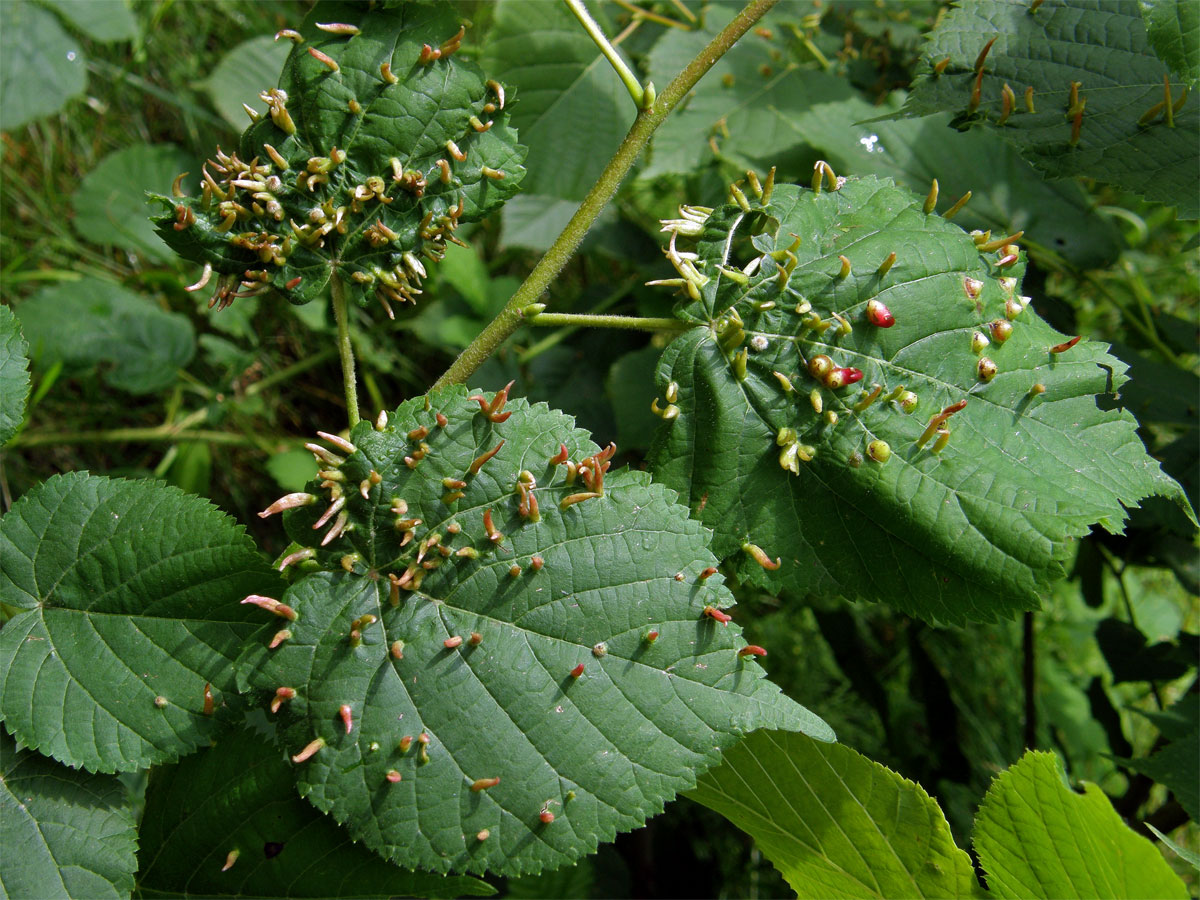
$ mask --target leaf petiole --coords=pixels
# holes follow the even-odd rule
[[[653,94],[647,99],[647,93],[635,75],[606,36],[587,10],[582,0],[564,0],[568,8],[575,16],[612,66],[626,87],[638,110],[645,110],[653,100]]]

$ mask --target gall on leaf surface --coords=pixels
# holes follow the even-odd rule
[[[245,729],[222,734],[213,746],[155,771],[148,787],[139,835],[138,890],[142,897],[177,897],[182,884],[190,896],[237,896],[263,898],[380,897],[404,896],[433,898],[492,895],[496,889],[477,879],[465,876],[452,877],[400,869],[352,841],[348,834],[297,795],[291,767],[268,740]],[[237,851],[233,863],[226,868],[232,851]]]
[[[1128,507],[1147,496],[1163,494],[1189,509],[1181,490],[1144,451],[1132,415],[1099,409],[1096,396],[1119,390],[1125,366],[1101,344],[1085,341],[1053,354],[1068,339],[1046,325],[1020,297],[1020,261],[1000,267],[1005,249],[981,251],[970,235],[924,208],[924,199],[874,177],[848,180],[837,192],[778,185],[768,203],[732,204],[712,212],[696,241],[695,260],[678,256],[680,267],[695,269],[697,299],[681,303],[676,314],[703,326],[680,335],[665,351],[658,373],[660,391],[675,381],[679,415],[663,424],[650,458],[654,477],[673,488],[714,532],[714,553],[736,559],[740,578],[793,598],[817,595],[883,601],[920,618],[953,623],[994,619],[1037,606],[1038,597],[1073,555],[1073,542],[1096,523],[1120,532]],[[832,390],[808,372],[819,356],[862,380]],[[877,297],[896,318],[890,328],[875,327],[866,318],[867,303]],[[965,400],[967,405],[944,421],[949,439],[932,433],[920,443],[932,417]],[[769,572],[740,550],[749,541],[784,563]],[[997,321],[1013,326],[1005,341],[989,339]],[[724,274],[758,260],[752,276]]]
[[[244,132],[237,154],[218,154],[205,165],[216,187],[194,177],[186,183],[200,193],[183,198],[155,196],[169,211],[155,219],[159,233],[182,257],[213,267],[220,304],[270,285],[298,305],[326,295],[331,273],[337,271],[349,295],[364,306],[379,300],[388,312],[393,303],[416,301],[427,265],[440,258],[457,225],[479,220],[516,193],[524,173],[524,150],[509,123],[505,92],[454,49],[462,25],[452,4],[409,3],[394,9],[344,3],[318,3],[295,33],[299,37],[286,62],[268,112]],[[346,25],[360,33],[334,33],[319,25]],[[421,61],[426,44],[439,56]]]
[[[240,704],[233,687],[232,663],[261,619],[239,601],[249,593],[272,593],[282,582],[263,562],[244,530],[206,501],[162,484],[71,473],[52,477],[20,498],[0,522],[0,601],[16,611],[0,631],[0,718],[20,742],[69,765],[102,772],[129,771],[176,758],[206,744]]]
[[[1194,91],[1184,99],[1185,85],[1152,50],[1139,0],[1060,0],[1044,3],[1032,12],[1026,0],[982,0],[951,9],[930,35],[923,53],[925,74],[917,78],[901,115],[921,116],[936,112],[953,112],[957,127],[988,125],[1013,144],[1026,159],[1052,179],[1084,175],[1177,207],[1182,218],[1195,219],[1200,213],[1200,179],[1196,164],[1197,136],[1200,132],[1200,97]],[[984,61],[977,108],[971,109],[980,51],[995,39]],[[1164,76],[1171,80],[1173,115],[1170,124],[1163,109],[1151,111],[1164,100]],[[1013,112],[1002,124],[1004,84],[1014,92]],[[1028,112],[1023,97],[1032,87],[1034,112]],[[935,76],[932,67],[949,57],[943,74]],[[1078,134],[1072,134],[1080,107]]]
[[[238,678],[267,707],[283,686],[296,694],[278,705],[279,740],[295,759],[300,791],[373,849],[403,866],[509,875],[565,865],[655,814],[741,735],[761,726],[801,731],[829,741],[834,735],[821,720],[780,693],[756,662],[737,656],[745,641],[736,623],[723,627],[702,611],[733,604],[720,576],[699,578],[716,561],[707,548],[709,533],[643,472],[608,471],[599,496],[563,504],[591,491],[582,473],[567,485],[569,465],[604,457],[567,415],[516,399],[491,418],[457,386],[401,405],[382,432],[363,422],[349,433],[354,447],[321,489],[345,498],[343,530],[322,549],[317,546],[338,522],[312,527],[326,511],[324,501],[286,513],[290,536],[318,553],[308,564],[337,568],[304,576],[281,597],[297,618],[269,623],[239,661]],[[531,511],[521,486],[538,499],[537,522]],[[292,636],[268,649],[282,624]],[[473,474],[471,465],[504,442]]]

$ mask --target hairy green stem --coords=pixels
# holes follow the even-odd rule
[[[464,382],[513,333],[523,320],[521,310],[538,300],[572,257],[592,224],[617,191],[622,181],[658,127],[719,58],[779,0],[752,0],[683,70],[658,97],[651,109],[640,112],[615,155],[611,158],[594,186],[558,237],[496,318],[477,336],[432,387],[438,389]]]
[[[330,281],[333,308],[337,327],[337,345],[340,358],[349,426],[353,428],[360,420],[355,372],[355,358],[350,338],[347,302],[344,286],[336,270],[333,270]]]
[[[528,324],[540,326],[568,326],[609,328],[648,331],[682,331],[699,326],[673,318],[659,318],[612,315],[555,313],[541,313],[527,318]]]
[[[646,106],[644,89],[638,79],[606,37],[602,30],[588,12],[582,0],[565,0],[566,5],[579,21],[585,30],[612,66],[630,94],[637,108],[641,110]]]

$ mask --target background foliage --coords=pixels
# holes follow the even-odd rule
[[[671,275],[657,230],[682,202],[719,206],[731,180],[778,165],[777,181],[808,184],[816,159],[830,160],[839,175],[884,176],[922,195],[937,176],[945,206],[969,189],[974,195],[954,223],[1006,235],[1024,229],[1029,255],[1023,290],[1055,331],[1107,344],[1131,379],[1109,403],[1137,416],[1137,436],[1198,506],[1197,243],[1194,202],[1197,96],[1184,100],[1175,124],[1131,125],[1162,96],[1162,74],[1170,72],[1175,94],[1196,80],[1194,3],[1121,5],[1119,31],[1145,37],[1108,52],[1112,31],[1093,30],[1060,72],[1039,71],[1031,25],[1072,11],[986,0],[952,11],[937,3],[782,3],[715,67],[672,117],[552,291],[553,311],[667,316],[674,298],[643,283]],[[6,402],[32,388],[24,424],[0,416],[2,494],[7,536],[48,490],[67,491],[80,470],[170,483],[183,542],[187,516],[230,516],[221,552],[237,557],[246,583],[273,578],[238,533],[243,529],[271,559],[289,547],[285,530],[254,515],[282,492],[301,490],[317,470],[303,444],[317,427],[336,432],[344,418],[332,319],[322,303],[295,307],[267,294],[210,314],[206,296],[183,292],[200,268],[175,258],[150,227],[143,191],[168,194],[172,177],[239,139],[246,104],[277,79],[287,49],[263,36],[301,23],[308,3],[9,2],[0,39],[3,114],[0,348],[19,348],[11,309],[33,362],[31,378],[5,354],[0,379]],[[1144,836],[1156,827],[1184,851],[1197,850],[1197,556],[1191,523],[1165,500],[1132,510],[1123,535],[1096,528],[1061,555],[1069,577],[1040,588],[1041,609],[1020,619],[948,624],[909,618],[901,604],[779,600],[775,586],[732,567],[728,578],[746,640],[767,646],[766,670],[783,691],[831,724],[842,744],[791,748],[876,777],[925,820],[947,860],[942,875],[963,875],[968,847],[996,894],[1024,876],[986,837],[1003,828],[989,794],[1063,782],[1045,752],[1021,759],[1025,746],[1054,752],[1072,780],[1092,783],[1075,801],[1100,816],[1106,804]],[[422,301],[387,320],[376,308],[351,310],[365,407],[385,410],[422,393],[501,306],[555,237],[634,118],[628,95],[564,7],[530,0],[460,5],[472,23],[462,53],[510,88],[511,123],[528,149],[524,191],[492,216],[457,233],[467,241],[430,272]],[[221,750],[245,760],[246,812],[199,807],[199,816],[245,816],[235,842],[248,855],[233,869],[244,892],[385,893],[401,890],[433,896],[504,891],[513,896],[780,896],[797,883],[782,850],[739,819],[758,843],[710,809],[716,789],[731,791],[726,767],[713,771],[693,796],[575,866],[532,877],[393,882],[397,870],[362,852],[335,884],[276,878],[254,810],[276,809],[287,842],[344,840],[344,833],[281,787],[263,746],[248,737]],[[17,748],[2,734],[5,846],[23,804],[45,821],[105,823],[112,851],[77,882],[56,887],[29,880],[46,868],[4,866],[5,894],[92,893],[91,884],[168,892],[183,879],[203,895],[229,846],[198,847],[176,817],[181,783],[225,791],[230,775],[215,752],[191,755],[144,775],[86,775]],[[645,465],[658,421],[649,411],[665,335],[524,326],[470,381],[563,410],[601,446],[617,441],[623,463]],[[737,5],[591,3],[592,11],[629,60],[660,87],[736,12]],[[168,708],[170,739],[137,722],[146,763],[168,762],[205,738],[204,687],[182,667],[171,677],[191,708]],[[73,642],[99,618],[84,597],[37,624],[41,579],[32,573],[23,603],[6,598],[0,649],[14,672],[18,629],[36,624]],[[1087,99],[1077,155],[1044,152],[1040,129],[1069,140],[1069,82]],[[160,645],[197,633],[200,623],[172,615],[148,625]],[[968,110],[978,52],[996,27],[1006,35],[989,50],[978,109]],[[36,746],[57,729],[5,713],[7,730]],[[1170,177],[1150,181],[1131,163],[1145,141]],[[1185,881],[1194,894],[1197,874],[1173,852],[1144,845]],[[1018,111],[1000,125],[1003,83],[1014,89]],[[80,761],[101,752],[93,736],[72,745]],[[262,618],[230,610],[230,635]],[[1073,4],[1085,25],[1108,5]],[[1034,86],[1037,114],[1024,114],[1024,87]],[[137,859],[132,856],[131,822],[142,822]],[[205,652],[232,654],[211,634]]]

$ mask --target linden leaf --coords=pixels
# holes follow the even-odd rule
[[[137,838],[134,816],[123,785],[115,776],[93,774],[68,768],[17,744],[0,729],[0,845],[5,848],[4,866],[0,867],[0,896],[7,898],[128,898],[133,887]]]
[[[742,654],[741,629],[718,624],[731,600],[707,548],[709,533],[643,473],[624,470],[603,474],[610,452],[601,452],[562,413],[495,395],[474,400],[458,387],[404,403],[381,432],[362,422],[351,433],[353,452],[327,458],[323,487],[336,499],[333,515],[311,504],[289,514],[288,532],[338,573],[316,573],[299,580],[281,599],[296,620],[270,625],[239,662],[240,678],[277,711],[282,742],[295,761],[301,792],[379,853],[406,867],[515,874],[564,865],[656,814],[742,734],[761,726],[797,730],[831,741],[829,726],[787,698]]]
[[[231,662],[255,627],[247,620],[257,611],[238,602],[249,593],[271,590],[279,582],[265,566],[243,530],[205,501],[164,485],[73,473],[52,477],[20,498],[0,522],[0,601],[16,610],[0,632],[0,717],[19,741],[67,764],[99,771],[128,771],[172,759],[206,743],[235,703]]]
[[[990,620],[1030,607],[1073,555],[1073,541],[1097,523],[1117,533],[1129,507],[1148,495],[1166,495],[1190,510],[1181,490],[1145,452],[1128,412],[1098,409],[1095,397],[1120,387],[1125,366],[1097,343],[1070,345],[1032,312],[1019,292],[1020,265],[1003,246],[979,249],[972,237],[924,208],[922,199],[883,180],[865,178],[819,193],[789,185],[775,187],[769,203],[728,206],[676,222],[669,255],[695,299],[679,309],[680,317],[706,326],[683,333],[665,351],[657,377],[674,410],[651,453],[654,476],[677,491],[714,531],[714,552],[734,562],[740,577],[798,599],[810,594],[886,601],[909,614],[940,621]],[[678,248],[679,235],[699,232],[695,251]],[[752,554],[782,561],[777,571],[764,570]]]
[[[155,197],[172,211],[155,219],[160,235],[181,255],[222,274],[214,300],[224,304],[272,285],[296,304],[325,296],[331,275],[337,272],[352,297],[365,306],[373,294],[391,315],[390,302],[414,301],[426,272],[424,261],[439,260],[458,225],[483,218],[515,193],[524,174],[524,152],[508,122],[504,90],[456,53],[463,29],[451,4],[407,4],[395,10],[331,2],[317,4],[297,32],[277,89],[263,92],[270,111],[244,132],[237,154],[220,152],[206,164],[201,197]]]
[[[1033,8],[1026,0],[978,0],[950,10],[930,36],[924,52],[926,74],[917,78],[902,114],[916,117],[939,111],[956,112],[960,127],[982,124],[993,127],[1033,164],[1051,177],[1085,175],[1178,207],[1181,217],[1196,218],[1200,213],[1196,157],[1197,135],[1200,130],[1200,101],[1177,82],[1171,85],[1172,116],[1165,114],[1164,80],[1170,70],[1152,51],[1138,0],[1060,0]],[[994,39],[984,62],[977,109],[971,108],[981,50]],[[1004,120],[1004,86],[1010,88],[1012,113]],[[1031,89],[1034,111],[1029,113],[1024,94]],[[948,59],[942,74],[935,75],[932,68]],[[1194,68],[1182,68],[1187,77],[1194,77]]]
[[[155,771],[148,788],[139,836],[138,890],[141,897],[178,897],[180,885],[187,885],[187,896],[241,896],[261,898],[332,897],[441,897],[486,896],[496,893],[490,885],[472,877],[452,877],[402,870],[352,842],[348,834],[297,796],[290,766],[266,740],[245,730],[223,734],[213,746]]]

